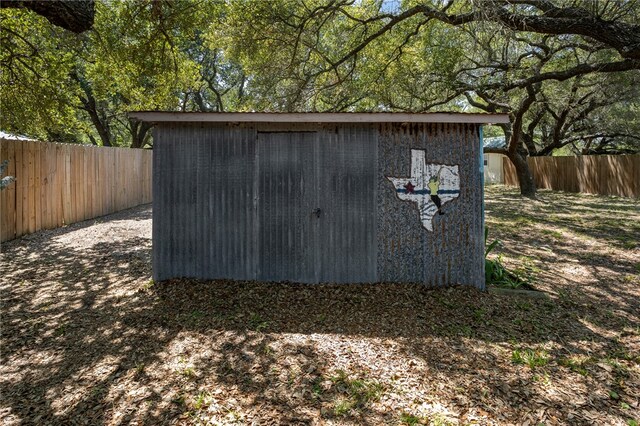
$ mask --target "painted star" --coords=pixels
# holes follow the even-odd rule
[[[404,187],[406,189],[406,193],[414,193],[414,189],[415,187],[410,181],[405,184]]]

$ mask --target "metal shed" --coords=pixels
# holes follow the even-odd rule
[[[507,115],[444,113],[206,113],[132,112],[132,118],[154,123],[153,222],[153,273],[155,281],[177,277],[300,282],[304,283],[411,282],[435,286],[461,284],[484,288],[482,124],[508,122]]]

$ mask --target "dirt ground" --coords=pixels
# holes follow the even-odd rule
[[[540,191],[539,200],[523,202],[513,189],[490,187],[487,191],[487,220],[491,239],[498,238],[504,243],[497,252],[508,267],[528,276],[547,297],[485,293],[469,288],[432,289],[413,285],[306,285],[174,280],[162,283],[151,282],[151,208],[143,206],[110,216],[28,236],[2,245],[1,281],[0,418],[5,425],[34,424],[325,424],[366,425],[530,424],[637,425],[640,420],[640,206],[639,200]]]

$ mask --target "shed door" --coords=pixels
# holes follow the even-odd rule
[[[374,282],[377,276],[375,239],[376,143],[368,127],[342,128],[336,131],[324,132],[259,132],[257,147],[257,229],[259,252],[256,278],[264,280],[288,280],[302,282]]]
[[[257,147],[257,173],[258,197],[257,202],[259,255],[257,277],[262,280],[289,280],[299,282],[317,282],[318,266],[316,258],[318,217],[314,214],[317,198],[314,152],[317,146],[317,132],[259,132]]]
[[[319,161],[318,189],[319,193],[319,205],[322,210],[319,226],[318,245],[320,281],[341,283],[373,282],[377,281],[376,219],[377,155],[377,141],[370,126],[366,125],[340,126],[333,131],[328,131],[319,142],[317,161]]]

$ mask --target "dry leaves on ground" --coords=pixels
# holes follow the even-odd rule
[[[504,263],[536,278],[535,286],[550,296],[546,299],[488,294],[469,288],[430,289],[423,286],[395,284],[361,285],[319,285],[181,280],[153,284],[150,275],[150,206],[143,206],[100,219],[40,233],[4,244],[1,277],[2,316],[0,416],[6,424],[431,424],[621,424],[640,420],[640,280],[639,204],[637,200],[542,192],[538,201],[522,203],[513,190],[489,188],[487,198],[487,220],[493,236],[502,239]]]

